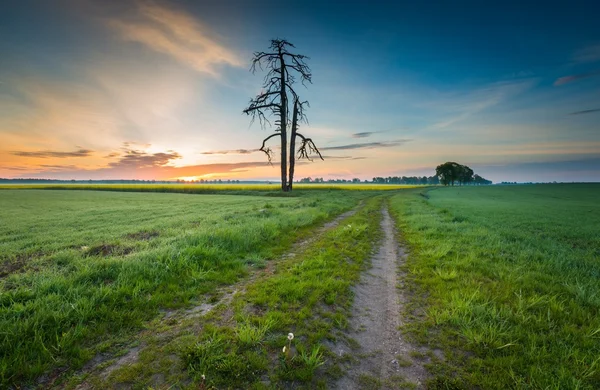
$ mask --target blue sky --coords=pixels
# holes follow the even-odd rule
[[[0,16],[0,50],[4,53],[0,71],[0,177],[173,179],[177,178],[277,179],[279,169],[268,166],[262,154],[253,152],[268,133],[240,112],[260,89],[261,75],[248,72],[252,51],[267,49],[270,38],[285,38],[295,44],[298,52],[309,56],[315,84],[298,88],[302,96],[310,101],[309,124],[302,129],[322,148],[326,160],[298,165],[297,177],[342,178],[433,174],[435,166],[449,160],[466,164],[493,181],[600,181],[600,24],[596,19],[600,6],[589,0],[547,4],[519,2],[491,5],[478,2],[285,2],[209,1],[29,1],[9,2]]]

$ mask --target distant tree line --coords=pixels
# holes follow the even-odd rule
[[[326,180],[322,178],[317,178],[305,177],[307,178],[303,178],[298,181],[300,183],[361,183],[361,180],[357,178],[351,179],[330,179]]]
[[[470,167],[453,162],[447,162],[436,167],[436,175],[439,179],[440,183],[446,186],[450,185],[454,186],[456,183],[460,185],[487,185],[492,184],[492,182],[474,173],[474,172]]]
[[[353,184],[362,183],[389,184],[433,185],[436,185],[440,183],[436,175],[429,177],[425,176],[421,177],[415,176],[411,177],[403,176],[401,177],[397,176],[393,177],[374,177],[371,181],[367,180],[362,181],[360,178],[346,179],[331,179],[325,180],[322,178],[315,178],[307,177],[299,180],[300,183],[355,183]]]
[[[431,177],[423,176],[422,177],[414,176],[410,177],[404,176],[401,177],[395,176],[393,177],[375,177],[372,179],[372,183],[383,184],[395,184],[418,185],[435,185],[439,184],[439,180],[437,176],[429,176]]]
[[[452,162],[447,162],[436,167],[436,175],[432,176],[413,176],[409,177],[405,176],[373,177],[371,181],[357,178],[349,179],[325,179],[321,177],[314,178],[306,177],[297,181],[300,183],[352,183],[356,184],[361,183],[418,185],[436,185],[440,184],[447,185],[488,185],[493,183],[474,173],[472,169],[467,166]],[[210,180],[204,179],[194,180],[188,181],[180,179],[174,180],[61,180],[28,178],[24,179],[6,179],[0,178],[0,183],[86,183],[119,184],[140,184],[144,183],[161,184],[192,183],[213,184],[266,183],[271,183],[268,181],[249,181],[214,179]],[[508,181],[501,184],[513,184]]]

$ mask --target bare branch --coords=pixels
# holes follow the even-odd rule
[[[298,159],[306,158],[310,161],[313,161],[310,157],[311,154],[317,154],[321,160],[325,160],[324,159],[320,152],[312,140],[312,139],[306,137],[299,133],[295,134],[302,139],[302,143],[298,149]]]
[[[274,133],[263,140],[261,148],[259,150],[263,152],[267,155],[268,161],[269,164],[272,165],[272,159],[273,151],[270,147],[266,147],[266,142],[272,138],[276,136],[281,136],[281,134],[279,133]]]

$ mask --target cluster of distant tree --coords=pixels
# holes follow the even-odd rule
[[[450,185],[454,186],[456,182],[460,185],[487,185],[492,184],[492,181],[486,179],[474,173],[474,172],[470,167],[453,162],[447,162],[436,167],[436,175],[439,179],[440,183],[444,185]]]
[[[224,184],[222,183],[231,184],[235,184],[244,183],[239,180],[234,180],[228,179],[224,180],[220,179],[210,180],[201,179],[197,180],[188,180],[190,181],[182,180],[178,179],[177,181],[176,179],[176,183],[191,183],[212,184]]]
[[[307,178],[303,178],[298,181],[300,183],[361,183],[361,179],[356,178],[352,179],[330,179],[326,180],[322,178],[317,178],[305,177]]]
[[[423,176],[422,177],[414,176],[410,177],[404,176],[400,177],[386,177],[388,178],[380,177],[375,177],[372,179],[372,183],[383,184],[396,184],[419,185],[434,185],[439,184],[439,180],[437,176],[429,176],[431,177]]]
[[[410,177],[403,176],[401,177],[374,177],[371,181],[367,180],[362,181],[360,178],[346,179],[331,179],[325,180],[322,178],[315,178],[307,177],[299,180],[300,183],[364,183],[387,184],[413,184],[432,185],[439,184],[439,179],[435,176],[428,177],[426,176],[420,177],[416,176]]]

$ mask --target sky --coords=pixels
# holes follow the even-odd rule
[[[189,180],[198,179],[279,180],[277,159],[272,167],[257,149],[274,128],[263,128],[241,112],[260,90],[264,72],[249,72],[253,52],[267,50],[271,39],[283,38],[295,44],[297,53],[308,55],[314,83],[296,89],[311,104],[301,131],[315,141],[325,159],[297,164],[295,178],[370,179],[376,176],[432,176],[438,164],[451,160],[470,166],[476,173],[495,182],[600,181],[600,26],[598,1],[527,2],[401,1],[282,2],[278,1],[176,0],[8,0],[2,4],[0,23],[0,178]]]

